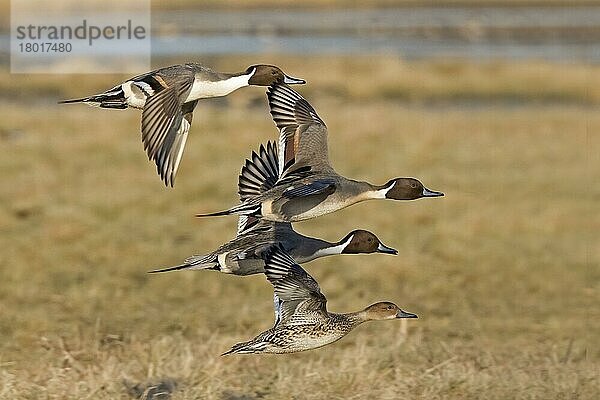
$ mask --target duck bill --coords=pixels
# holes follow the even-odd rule
[[[444,196],[444,193],[430,190],[424,187],[422,195],[424,197],[439,197]]]
[[[286,84],[304,84],[307,82],[304,80],[299,78],[295,78],[287,75],[284,75],[284,77],[283,82]]]
[[[398,254],[398,251],[396,249],[383,245],[385,244],[380,243],[378,246],[377,251],[379,253],[391,254],[396,255]]]
[[[399,310],[396,314],[396,318],[417,318],[419,317],[415,314],[403,311],[404,310]]]

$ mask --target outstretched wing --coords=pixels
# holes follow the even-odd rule
[[[259,195],[272,188],[279,178],[278,153],[274,142],[270,141],[265,145],[261,145],[257,153],[253,151],[250,159],[247,159],[240,173],[238,181],[238,193],[242,202],[248,199]]]
[[[192,119],[192,114],[197,102],[183,103],[189,92],[194,80],[193,72],[191,70],[186,74],[174,77],[172,75],[168,81],[157,75],[153,78],[164,88],[155,94],[147,98],[142,113],[141,127],[143,144],[149,158],[156,163],[157,171],[166,185],[173,185],[173,181],[180,163]]]
[[[270,141],[265,145],[261,145],[257,153],[253,151],[250,159],[247,159],[240,173],[238,180],[238,191],[241,202],[257,196],[272,188],[278,180],[279,176],[278,158],[277,148],[274,142]],[[257,217],[241,215],[238,220],[238,227],[237,234],[239,235],[255,226],[260,221]]]
[[[314,109],[302,96],[285,84],[276,83],[269,87],[267,94],[271,114],[276,125],[280,132],[279,141],[279,170],[282,177],[300,168],[309,166],[314,171],[322,171],[331,169],[328,158],[327,135],[327,128]]]
[[[277,244],[265,253],[265,273],[269,281],[274,287],[274,295],[276,319],[276,325],[281,323],[290,324],[300,324],[311,323],[326,318],[327,314],[326,307],[326,297],[321,293],[318,283],[284,251],[282,244]]]

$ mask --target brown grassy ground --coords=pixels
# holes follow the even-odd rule
[[[217,356],[232,345],[271,326],[271,288],[262,276],[241,278],[206,272],[146,275],[150,268],[177,263],[190,254],[211,249],[234,235],[235,218],[194,220],[193,213],[220,209],[236,201],[236,176],[244,158],[261,142],[277,137],[260,89],[247,89],[222,100],[206,101],[199,105],[175,190],[164,189],[141,150],[138,113],[54,105],[54,99],[110,87],[113,77],[53,77],[24,84],[25,77],[0,75],[3,117],[0,121],[0,266],[0,399],[114,399],[142,393],[148,382],[176,386],[173,399],[363,399],[594,398],[600,390],[600,256],[598,243],[600,179],[598,91],[600,76],[597,67],[533,64],[403,63],[390,59],[272,58],[268,60],[311,82],[301,89],[329,126],[332,162],[342,174],[381,183],[394,176],[418,176],[428,187],[446,192],[446,198],[405,203],[371,202],[295,226],[299,231],[335,241],[354,228],[370,229],[401,252],[399,256],[362,256],[330,258],[305,265],[320,283],[333,311],[352,311],[378,300],[388,299],[421,316],[417,321],[366,324],[342,341],[320,350],[287,356]],[[209,60],[213,65],[236,71],[250,59]],[[369,85],[361,82],[369,71],[383,72],[386,78]],[[67,90],[61,87],[76,78],[78,83]]]

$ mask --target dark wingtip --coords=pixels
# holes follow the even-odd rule
[[[160,165],[158,160],[155,160],[156,165],[157,169],[157,172],[161,180],[167,189],[168,188],[173,188],[174,186],[174,176],[171,174],[167,174],[167,172],[162,172],[161,170],[162,166]]]

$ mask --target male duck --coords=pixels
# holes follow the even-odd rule
[[[356,203],[371,199],[413,200],[418,198],[443,196],[443,193],[429,190],[418,180],[413,178],[395,178],[381,186],[346,178],[336,173],[329,163],[327,141],[327,128],[311,105],[295,91],[285,84],[275,83],[268,90],[267,94],[272,116],[280,132],[279,145],[279,175],[277,180],[261,182],[260,186],[253,188],[253,195],[243,200],[241,204],[224,211],[198,215],[199,217],[238,214],[278,221],[294,222],[313,218],[342,209]]]
[[[238,275],[248,275],[264,272],[264,266],[263,253],[275,244],[281,243],[284,249],[299,263],[308,262],[321,257],[340,254],[380,253],[397,254],[396,250],[383,244],[375,234],[365,230],[355,230],[351,232],[338,242],[333,243],[299,234],[292,227],[291,223],[283,222],[274,222],[241,216],[236,238],[221,246],[217,250],[205,255],[197,255],[187,258],[183,264],[177,266],[151,271],[152,273],[179,270],[196,270],[201,269],[218,271]],[[253,152],[251,157],[242,169],[238,186],[241,201],[250,196],[255,185],[249,178],[255,179],[257,185],[261,182],[276,180],[278,175],[277,148],[273,142],[269,142],[267,146],[261,145],[258,153]]]
[[[397,250],[384,245],[373,233],[365,230],[354,230],[337,243],[333,243],[319,239],[305,236],[295,232],[290,223],[261,221],[246,231],[239,233],[237,237],[221,246],[214,251],[205,255],[195,255],[187,258],[182,265],[150,271],[151,273],[181,270],[213,270],[236,275],[250,275],[264,272],[264,261],[262,257],[265,251],[275,244],[280,243],[287,252],[298,262],[308,262],[321,257],[340,254],[382,253],[397,254]]]
[[[265,273],[269,281],[274,287],[275,311],[275,325],[248,342],[238,343],[222,355],[237,353],[291,353],[318,348],[339,340],[363,322],[374,320],[386,320],[402,318],[417,318],[417,315],[402,310],[392,302],[378,302],[358,312],[338,314],[328,312],[326,308],[326,297],[321,293],[318,283],[279,246],[267,251],[265,258]]]
[[[276,82],[283,82],[289,84],[305,84],[304,80],[288,76],[280,68],[270,65],[254,65],[239,73],[223,73],[214,71],[197,63],[187,63],[162,68],[136,76],[102,93],[83,98],[59,101],[59,103],[76,103],[81,102],[104,108],[120,109],[133,108],[142,109],[141,131],[143,144],[149,158],[155,162],[158,173],[166,186],[172,186],[180,163],[192,120],[192,115],[198,99],[225,96],[239,88],[251,85],[260,86],[268,86]]]

